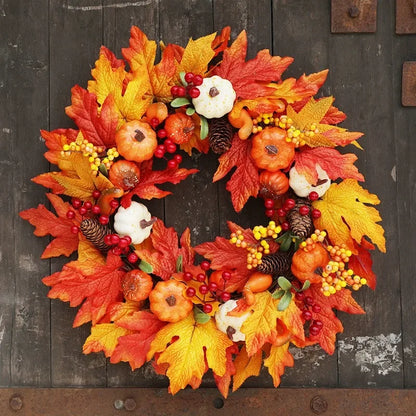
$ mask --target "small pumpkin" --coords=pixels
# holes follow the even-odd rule
[[[241,332],[241,328],[243,324],[246,320],[252,313],[250,310],[238,316],[232,316],[228,313],[235,309],[238,305],[236,300],[228,300],[219,307],[215,315],[215,322],[218,329],[222,332],[228,335],[228,336],[232,341],[236,342],[245,340],[245,334]]]
[[[151,159],[157,146],[157,141],[156,134],[149,124],[143,121],[133,120],[122,125],[122,126],[116,133],[115,139],[118,152],[126,159],[131,161],[140,162]]]
[[[285,194],[289,189],[289,180],[283,172],[279,170],[272,172],[265,170],[261,172],[259,177],[260,185],[260,194],[268,195],[273,198]]]
[[[157,119],[160,125],[168,116],[168,110],[167,105],[161,102],[156,102],[154,103],[153,103],[147,108],[146,113],[146,117],[149,122],[153,119]]]
[[[150,275],[139,269],[134,269],[125,274],[122,279],[121,284],[124,296],[126,300],[133,301],[141,301],[147,299],[153,287],[153,281]]]
[[[204,78],[202,85],[198,86],[200,93],[198,97],[193,98],[192,102],[197,113],[209,119],[214,118],[220,118],[232,110],[236,96],[236,94],[230,81],[215,75],[215,76]]]
[[[124,236],[129,235],[133,244],[138,244],[144,241],[150,234],[155,219],[151,217],[151,215],[146,206],[133,200],[130,206],[126,208],[120,206],[117,211],[114,217],[114,228],[118,234]]]
[[[245,300],[248,305],[253,305],[255,302],[254,292],[255,294],[267,290],[271,285],[273,281],[272,275],[259,272],[253,272],[250,276],[244,286],[243,291],[243,296]]]
[[[165,122],[165,129],[167,134],[167,138],[171,139],[174,143],[179,144],[185,143],[191,139],[194,130],[196,126],[192,118],[189,116],[181,112],[179,112],[169,115]]]
[[[109,180],[112,182],[114,186],[121,188],[125,191],[129,190],[137,186],[139,182],[141,173],[139,166],[135,163],[130,161],[124,160],[119,160],[112,165],[109,172]]]
[[[162,281],[156,284],[155,288],[151,291],[149,297],[151,310],[156,317],[162,321],[173,322],[177,322],[185,318],[192,311],[193,307],[192,301],[184,296],[184,292],[187,286],[183,283],[173,279],[165,281]]]
[[[100,208],[100,213],[104,215],[110,215],[114,212],[116,208],[113,207],[111,203],[114,200],[122,197],[124,193],[124,192],[121,188],[115,187],[114,188],[110,188],[102,191],[99,198],[98,199],[97,204]]]
[[[237,115],[234,110],[228,114],[228,120],[232,126],[239,129],[238,134],[239,138],[243,140],[247,139],[251,135],[253,127],[253,121],[248,111],[243,108]]]
[[[295,166],[290,169],[289,176],[290,176],[289,183],[295,194],[301,197],[307,197],[310,193],[314,191],[318,193],[319,197],[323,196],[329,188],[331,184],[331,181],[326,171],[321,168],[319,164],[316,164],[316,171],[318,175],[318,181],[314,184],[310,183],[305,176],[297,171]]]
[[[254,135],[252,143],[251,155],[257,167],[273,172],[287,168],[293,160],[295,153],[295,145],[291,142],[286,142],[286,131],[277,127],[269,127]]]
[[[320,274],[315,273],[316,269],[325,267],[329,260],[329,254],[323,245],[319,243],[314,243],[312,246],[308,245],[306,249],[301,248],[296,251],[292,258],[291,272],[301,281],[309,280],[312,283],[320,283],[322,278]]]

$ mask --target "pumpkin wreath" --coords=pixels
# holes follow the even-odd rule
[[[333,105],[333,97],[313,98],[327,78],[327,71],[283,79],[281,75],[294,59],[270,55],[269,50],[261,50],[254,59],[246,60],[247,37],[244,31],[229,45],[230,28],[192,41],[184,48],[174,44],[162,45],[161,61],[155,65],[157,46],[138,27],[132,27],[129,47],[122,50],[123,61],[103,46],[86,90],[78,85],[72,88],[72,103],[65,111],[78,128],[41,131],[47,148],[45,158],[59,169],[36,177],[32,180],[52,190],[47,195],[56,215],[42,205],[19,213],[35,227],[35,236],[53,236],[41,258],[78,254],[76,258],[42,281],[51,288],[48,296],[80,307],[73,326],[92,322],[91,334],[83,346],[84,353],[103,351],[112,363],[127,361],[133,370],[152,360],[156,371],[169,377],[172,395],[189,385],[197,389],[209,368],[223,397],[239,388],[249,376],[258,375],[263,362],[277,387],[285,367],[295,364],[288,346],[304,347],[318,343],[328,354],[334,353],[336,336],[344,328],[332,309],[355,314],[365,313],[351,295],[365,284],[374,289],[376,282],[369,251],[376,247],[385,252],[384,232],[376,205],[380,200],[358,184],[365,179],[354,165],[357,156],[336,149],[351,144],[359,148],[358,139],[363,135],[337,126],[347,116]],[[217,182],[236,167],[226,185],[236,212],[240,212],[250,197],[263,198],[268,224],[245,229],[229,221],[230,235],[192,247],[189,228],[180,235],[150,214],[143,200],[165,197],[170,193],[155,186],[168,182],[176,184],[198,171],[181,167],[182,151],[207,153],[210,149],[219,155],[219,166],[212,180]],[[154,170],[153,159],[168,160],[164,170]],[[196,265],[196,252],[206,259]]]

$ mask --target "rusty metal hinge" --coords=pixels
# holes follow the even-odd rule
[[[402,78],[402,106],[416,106],[416,61],[408,61],[403,63]]]
[[[416,0],[396,0],[396,34],[416,34]]]
[[[376,31],[377,21],[377,0],[331,0],[331,33],[373,33]]]

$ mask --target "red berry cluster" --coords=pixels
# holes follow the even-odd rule
[[[130,236],[120,236],[117,234],[109,234],[104,237],[104,241],[108,246],[112,246],[111,252],[114,254],[119,256],[123,254],[127,255],[127,259],[131,264],[135,264],[139,259],[139,258],[135,252],[130,252],[130,245],[132,241]]]
[[[318,335],[321,331],[323,327],[323,322],[318,319],[313,319],[313,314],[321,312],[321,306],[315,303],[313,298],[310,296],[306,296],[304,292],[298,292],[295,296],[298,301],[303,302],[302,315],[303,318],[310,323],[309,328],[309,334],[313,336]]]
[[[171,88],[171,93],[174,98],[182,97],[186,97],[188,95],[191,99],[196,98],[200,95],[200,91],[197,87],[203,84],[203,76],[189,72],[185,74],[184,79],[188,85],[184,86],[178,86],[176,85]]]
[[[231,294],[225,291],[223,286],[221,289],[215,281],[209,281],[207,274],[205,273],[199,273],[195,276],[189,272],[184,272],[183,279],[187,282],[193,281],[201,283],[198,288],[198,291],[202,298],[197,294],[197,290],[193,287],[189,286],[186,291],[186,295],[191,298],[195,296],[203,303],[203,310],[206,314],[212,312],[212,303],[216,300],[225,302],[231,299]],[[206,272],[210,269],[210,263],[207,261],[203,261],[200,265],[201,269]],[[225,282],[231,278],[231,273],[225,270],[222,274],[222,278],[225,286]],[[213,300],[206,299],[206,295],[211,293]]]

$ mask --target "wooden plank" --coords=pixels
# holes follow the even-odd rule
[[[39,169],[48,167],[42,156],[42,146],[39,136],[39,129],[47,127],[48,119],[48,40],[47,19],[48,1],[42,1],[32,4],[22,1],[0,3],[0,38],[2,39],[0,85],[0,143],[1,155],[0,172],[4,191],[0,206],[2,214],[0,226],[3,245],[1,252],[2,271],[0,281],[2,286],[0,320],[0,384],[43,386],[49,386],[50,356],[49,305],[39,277],[50,269],[48,262],[38,262],[45,241],[32,242],[33,227],[18,217],[18,211],[32,207],[33,201],[44,202],[43,190],[30,182],[30,178],[39,173]]]
[[[391,139],[394,135],[393,110],[398,106],[393,101],[391,60],[393,44],[393,4],[383,1],[379,8],[379,29],[374,35],[333,35],[330,39],[329,48],[332,93],[336,98],[335,104],[348,114],[348,120],[342,125],[353,131],[362,131],[366,135],[359,141],[366,151],[357,151],[359,158],[357,165],[367,180],[362,186],[371,192],[377,194],[382,202],[379,208],[386,232],[388,253],[384,256],[378,252],[374,254],[374,270],[378,277],[377,289],[375,293],[364,289],[357,294],[356,298],[366,311],[366,315],[354,316],[341,315],[345,329],[344,334],[339,337],[339,387],[387,387],[394,388],[403,386],[401,339],[400,284],[399,269],[399,245],[397,229],[396,201],[398,197],[397,185],[391,174],[397,162],[396,150],[392,144]]]
[[[99,51],[102,41],[102,7],[94,5],[90,0],[71,0],[66,2],[51,2],[50,9],[50,47],[51,67],[50,82],[51,86],[50,103],[51,107],[50,116],[50,129],[75,126],[65,114],[65,107],[71,103],[71,88],[76,84],[86,88],[87,82],[91,77],[90,71],[99,55]],[[70,309],[68,304],[55,299],[52,303],[51,315],[52,319],[52,386],[106,386],[106,363],[102,356],[98,355],[83,356],[82,351],[82,346],[89,333],[89,325],[85,325],[77,330],[72,329],[72,324],[76,311]],[[52,272],[58,271],[67,260],[58,259],[53,261]]]

